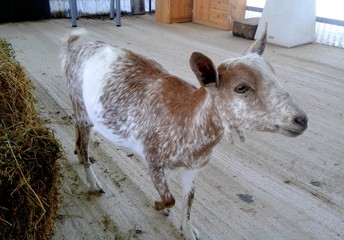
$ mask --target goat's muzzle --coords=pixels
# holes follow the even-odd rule
[[[308,125],[308,118],[306,114],[302,114],[295,116],[292,120],[289,126],[279,126],[277,125],[275,126],[277,130],[276,132],[277,132],[286,136],[291,137],[296,137],[300,135],[307,129]]]

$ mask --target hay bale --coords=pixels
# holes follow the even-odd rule
[[[58,169],[56,160],[61,157],[60,145],[51,130],[46,127],[42,126],[42,122],[34,106],[34,98],[32,94],[33,87],[23,69],[15,59],[13,49],[5,40],[0,38],[0,194],[0,239],[48,239],[52,236],[53,223],[58,205],[58,196],[57,189]]]

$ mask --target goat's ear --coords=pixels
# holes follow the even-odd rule
[[[263,33],[260,38],[255,41],[244,53],[244,55],[251,53],[257,53],[258,55],[262,55],[265,49],[265,48],[267,41],[267,29],[268,25],[266,21],[265,26],[265,28]]]
[[[218,73],[216,68],[213,63],[212,60],[203,54],[198,52],[193,52],[190,58],[190,64],[191,68],[195,74],[201,85],[201,86],[209,88],[217,88],[219,85]]]

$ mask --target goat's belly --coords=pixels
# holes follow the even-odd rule
[[[144,158],[144,152],[142,143],[131,134],[127,138],[115,133],[114,130],[102,123],[103,120],[101,116],[102,115],[103,107],[100,100],[102,95],[106,91],[104,88],[108,80],[107,77],[112,71],[113,64],[117,61],[119,57],[125,54],[122,50],[115,48],[108,47],[99,51],[87,60],[84,65],[82,86],[83,90],[83,100],[87,111],[88,117],[94,126],[94,130],[100,133],[102,136],[115,145],[129,150],[141,157]]]
[[[95,131],[99,133],[105,138],[113,144],[120,147],[130,151],[142,158],[145,159],[144,154],[144,148],[142,142],[136,138],[133,134],[129,134],[129,136],[127,137],[123,137],[122,135],[114,133],[114,130],[109,128],[105,125],[101,123],[93,122],[94,126],[93,127]]]

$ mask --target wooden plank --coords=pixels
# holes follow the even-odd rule
[[[207,9],[210,9],[210,1],[198,0],[194,0],[193,3],[193,21],[197,22],[198,21],[203,21],[209,19],[209,10]]]
[[[245,18],[246,6],[246,0],[230,0],[230,16],[235,20],[240,20]]]
[[[227,27],[231,30],[233,29],[233,25],[235,20],[241,20],[245,18],[246,6],[246,0],[230,0],[229,12],[230,18],[231,20],[228,21],[229,27]]]
[[[170,4],[171,12],[171,22],[185,22],[192,21],[192,12],[193,0],[172,0]]]
[[[192,9],[193,1],[191,0],[156,0],[156,8],[155,19],[158,21],[166,23],[187,22],[192,21]]]
[[[221,10],[228,11],[229,1],[227,0],[211,0],[211,9],[216,9]]]
[[[228,18],[229,16],[228,11],[221,10],[215,9],[210,9],[210,14],[209,21],[211,21],[218,24],[220,28],[227,29],[228,27]]]
[[[169,23],[171,23],[170,18],[171,14],[170,7],[170,0],[156,0],[156,6],[155,19],[160,22]]]

